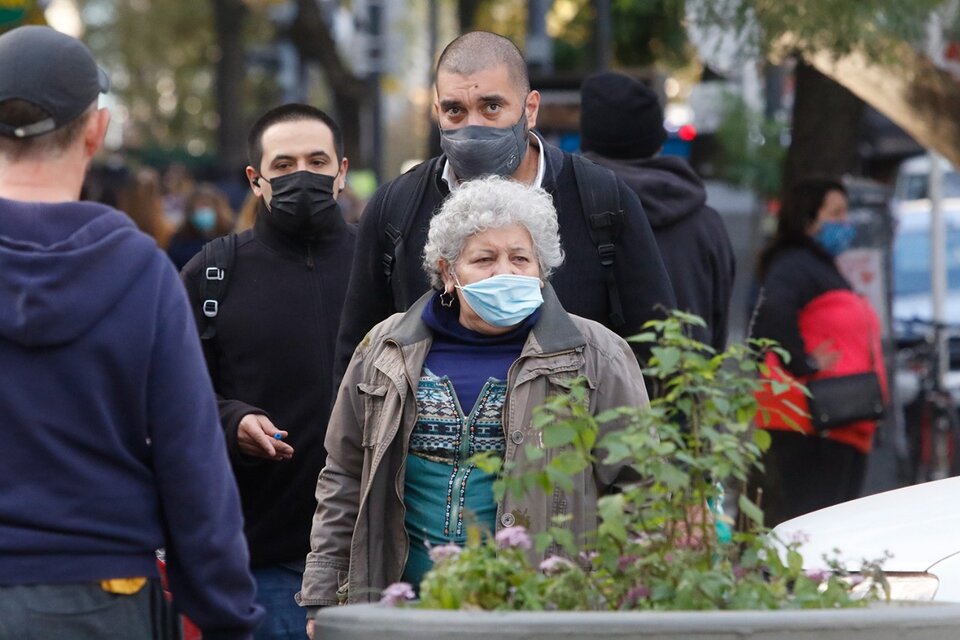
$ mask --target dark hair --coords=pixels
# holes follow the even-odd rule
[[[30,155],[41,153],[58,154],[70,147],[80,136],[94,110],[94,103],[74,119],[57,129],[48,133],[25,138],[0,137],[0,152],[15,161]],[[29,125],[50,117],[50,113],[30,102],[15,98],[0,102],[0,122],[13,127]]]
[[[801,179],[788,189],[782,203],[778,218],[777,230],[772,240],[760,255],[758,268],[760,279],[764,278],[774,256],[787,247],[807,247],[828,260],[832,260],[807,233],[809,226],[816,218],[829,192],[838,191],[846,196],[847,191],[842,182],[834,178],[817,176]]]
[[[211,238],[228,234],[232,231],[235,221],[235,216],[223,191],[211,183],[201,183],[193,190],[187,198],[184,207],[184,217],[175,235],[182,237],[199,238],[207,237]],[[216,215],[215,227],[208,232],[201,232],[194,227],[191,221],[191,216],[202,201],[210,201]]]
[[[126,181],[119,191],[117,199],[117,206],[132,219],[139,229],[154,238],[162,249],[166,249],[173,231],[166,220],[163,201],[163,191],[159,174],[155,168],[144,167],[126,176]]]
[[[309,105],[294,103],[289,103],[274,108],[268,111],[259,118],[253,126],[248,137],[248,158],[251,165],[259,172],[260,163],[262,159],[262,138],[265,131],[270,127],[278,123],[308,120],[316,120],[325,124],[332,132],[338,164],[344,157],[342,134],[338,124],[327,114],[321,110]]]
[[[530,91],[530,85],[527,65],[522,53],[512,41],[502,35],[485,31],[473,31],[460,36],[447,45],[438,59],[437,72],[442,70],[459,75],[470,75],[479,71],[490,69],[500,65],[505,65],[510,79],[521,97],[526,96]]]

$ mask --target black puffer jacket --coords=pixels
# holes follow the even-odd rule
[[[727,341],[729,305],[735,273],[735,261],[732,246],[724,224],[718,213],[706,204],[706,192],[702,182],[689,165],[680,158],[665,156],[633,160],[612,160],[588,151],[587,157],[612,170],[638,195],[651,225],[678,302],[678,307],[702,317],[708,325],[704,331],[694,331],[694,337],[719,349],[724,347]]]
[[[220,414],[234,471],[239,485],[252,567],[303,560],[309,550],[309,532],[316,504],[314,492],[318,475],[325,463],[324,437],[332,399],[332,374],[335,342],[352,260],[356,233],[355,227],[342,223],[314,243],[292,238],[272,228],[261,214],[254,229],[238,235],[235,263],[218,316],[216,337],[202,341],[208,367],[219,401]],[[279,429],[289,431],[287,441],[295,450],[292,460],[276,462],[245,456],[237,446],[238,421],[247,413],[266,414]],[[185,265],[182,275],[195,309],[202,303],[202,253]]]

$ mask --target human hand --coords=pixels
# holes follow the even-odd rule
[[[241,420],[238,426],[237,435],[238,446],[243,453],[250,456],[279,461],[292,458],[294,451],[293,447],[275,436],[279,433],[281,438],[285,438],[289,432],[278,430],[267,416],[256,414],[247,414]]]
[[[306,633],[309,639],[312,640],[314,639],[314,631],[315,621],[312,619],[307,621],[306,626]]]
[[[814,361],[820,371],[830,370],[838,363],[841,353],[833,348],[831,340],[825,340],[819,344],[811,351],[810,356]]]
[[[704,536],[712,536],[714,532],[715,519],[708,505],[705,503],[701,505],[694,505],[687,507],[685,520],[676,521],[674,530],[675,538],[675,543],[678,548],[699,549],[704,546]]]

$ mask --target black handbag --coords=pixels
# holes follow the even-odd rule
[[[806,385],[811,395],[809,399],[809,410],[812,425],[815,431],[819,432],[865,420],[875,421],[883,417],[885,409],[881,387],[877,373],[872,372],[824,378],[808,382]]]

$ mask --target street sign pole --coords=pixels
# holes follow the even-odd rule
[[[943,214],[943,169],[940,155],[931,151],[928,191],[931,206],[930,235],[931,274],[932,314],[933,320],[938,326],[945,322],[945,302],[947,286],[947,262],[946,257],[947,239],[946,226]],[[941,342],[937,346],[940,357],[938,374],[941,388],[944,384],[944,377],[948,367],[949,357],[946,332],[936,332]]]

